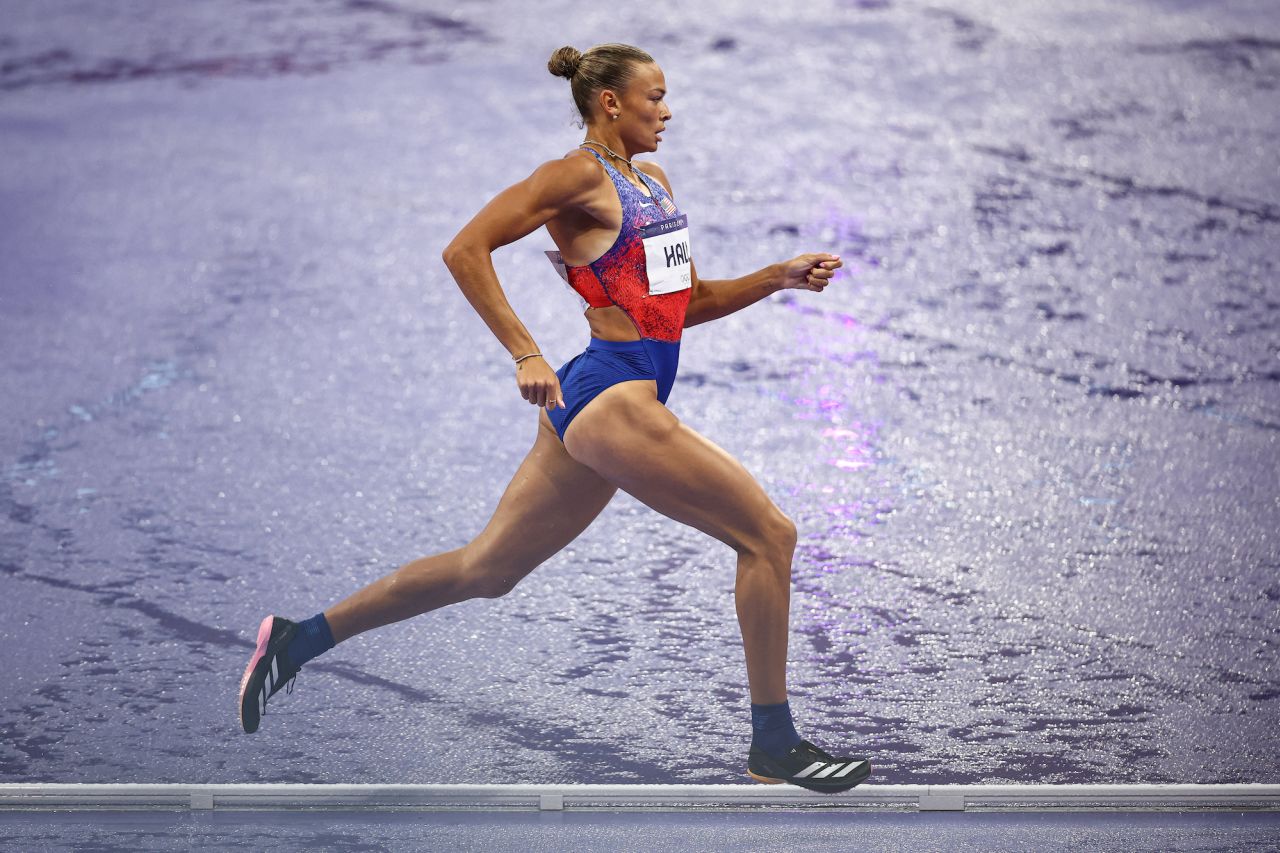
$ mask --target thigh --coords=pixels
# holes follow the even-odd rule
[[[595,398],[615,384],[627,381],[643,381],[652,386],[656,397],[657,379],[653,362],[641,343],[633,341],[637,348],[624,350],[590,347],[564,365],[557,373],[560,383],[561,397],[566,407],[553,409],[549,414],[549,419],[562,437],[569,427],[580,414],[594,403]]]
[[[617,487],[586,466],[571,458],[546,417],[545,410],[540,410],[536,438],[533,446],[513,476],[485,528],[466,548],[473,571],[492,573],[511,586],[578,536],[596,518],[616,492]]]
[[[660,513],[705,532],[736,549],[755,548],[792,525],[747,469],[720,447],[686,425],[657,400],[652,382],[623,382],[608,389],[577,417],[566,433],[566,446],[572,456],[610,482]]]

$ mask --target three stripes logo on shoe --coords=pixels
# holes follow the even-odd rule
[[[260,713],[265,713],[268,695],[270,694],[278,676],[277,658],[273,656],[271,660],[271,666],[270,670],[266,675],[264,686],[260,694]]]
[[[803,770],[795,774],[795,778],[809,778],[812,774],[812,778],[840,778],[848,774],[858,766],[866,763],[865,761],[841,762],[832,763],[821,761],[816,761]],[[839,770],[843,765],[844,769]]]

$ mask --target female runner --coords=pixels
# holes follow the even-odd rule
[[[671,114],[665,103],[665,76],[649,54],[632,46],[606,43],[581,53],[570,46],[558,49],[547,64],[552,74],[567,78],[587,131],[583,144],[497,195],[460,230],[442,256],[466,298],[513,358],[520,396],[540,409],[537,437],[480,535],[461,548],[412,561],[303,623],[270,614],[260,624],[256,648],[242,679],[239,708],[243,730],[255,732],[269,700],[308,660],[356,634],[474,597],[500,597],[585,530],[620,488],[662,514],[703,531],[737,552],[735,604],[743,640],[750,691],[753,735],[746,770],[758,782],[795,784],[824,793],[849,789],[870,775],[870,763],[862,757],[834,757],[799,736],[793,724],[786,689],[789,597],[796,528],[739,462],[681,421],[664,406],[675,379],[682,328],[726,316],[784,288],[822,291],[841,264],[837,255],[808,253],[734,280],[698,279],[690,251],[690,228],[663,170],[652,161],[632,162],[636,154],[656,151]],[[504,297],[490,253],[544,225],[559,251],[547,253],[561,275],[581,299],[592,337],[587,349],[554,371]]]

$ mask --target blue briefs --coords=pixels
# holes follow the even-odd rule
[[[633,341],[609,341],[591,337],[587,348],[555,371],[560,383],[565,408],[556,407],[547,413],[562,442],[568,425],[587,404],[608,387],[623,381],[642,379],[657,380],[657,399],[665,405],[677,372],[680,343],[646,338]]]

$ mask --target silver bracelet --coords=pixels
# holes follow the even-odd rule
[[[525,359],[536,356],[541,356],[541,352],[535,352],[517,358],[513,357],[516,364],[518,364]]]

